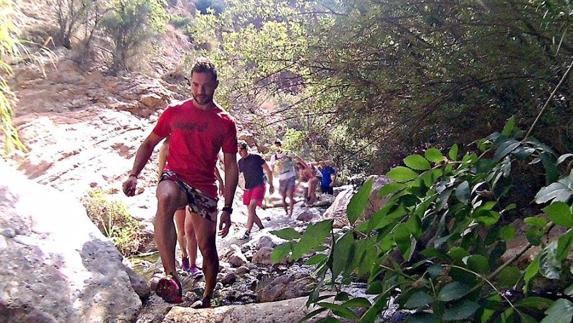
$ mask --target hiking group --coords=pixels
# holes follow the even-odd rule
[[[205,277],[205,289],[201,300],[191,306],[199,308],[210,307],[219,268],[219,260],[216,247],[217,223],[217,204],[219,195],[223,197],[224,205],[219,216],[219,235],[223,238],[229,234],[233,201],[240,173],[244,179],[243,204],[248,208],[248,219],[243,239],[248,239],[254,223],[260,230],[264,227],[256,212],[257,206],[262,208],[268,181],[269,194],[273,194],[273,168],[278,174],[279,188],[285,213],[290,216],[294,213],[296,182],[306,182],[305,201],[310,205],[316,201],[316,190],[319,183],[322,193],[333,194],[332,187],[336,178],[336,170],[323,161],[315,165],[283,150],[280,140],[275,141],[276,152],[271,156],[270,165],[258,154],[250,152],[246,142],[238,142],[235,120],[212,99],[219,84],[216,67],[208,59],[199,59],[192,68],[190,83],[192,98],[168,107],[163,111],[153,129],[137,150],[132,168],[122,187],[127,196],[135,196],[138,176],[150,158],[156,145],[164,139],[159,155],[159,181],[156,192],[157,206],[154,222],[154,236],[165,273],[157,283],[156,294],[169,303],[179,303],[183,301],[182,286],[176,269],[175,250],[178,242],[181,250],[182,269],[194,278]],[[203,256],[202,270],[196,265],[197,247]],[[217,165],[221,150],[224,177],[220,175]],[[237,163],[237,152],[241,158]]]

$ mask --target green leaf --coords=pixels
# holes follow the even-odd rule
[[[431,149],[426,150],[425,154],[425,158],[430,161],[436,163],[440,162],[440,161],[444,160],[444,156],[442,154],[438,149],[434,148],[429,148]]]
[[[336,279],[340,273],[341,273],[351,264],[354,240],[352,230],[346,233],[336,241],[333,251],[333,256],[332,271],[333,279]]]
[[[563,162],[567,159],[573,157],[573,153],[566,153],[568,154],[564,154],[559,157],[556,162],[557,165],[561,164]]]
[[[456,300],[466,295],[471,289],[466,285],[455,281],[446,285],[439,291],[438,296],[438,300],[446,302]]]
[[[291,249],[292,243],[288,242],[283,244],[282,244],[275,247],[271,255],[271,259],[273,264],[275,264],[279,263],[285,259],[291,251]]]
[[[378,195],[379,197],[383,197],[399,191],[406,187],[405,186],[405,185],[401,183],[391,183],[384,185],[379,191]]]
[[[513,266],[509,266],[502,269],[496,277],[496,282],[497,280],[500,286],[500,287],[509,288],[513,287],[519,280],[521,277],[521,272],[517,267]]]
[[[539,256],[537,256],[528,266],[525,270],[524,276],[524,280],[527,285],[532,278],[536,276],[539,271],[540,264],[539,260]]]
[[[442,318],[444,321],[465,320],[470,318],[476,311],[480,306],[475,302],[468,300],[464,300],[463,302],[445,310]]]
[[[513,116],[509,118],[504,126],[504,127],[501,134],[505,136],[506,137],[511,137],[512,134],[515,127],[516,122],[515,121],[515,117]]]
[[[450,160],[454,160],[454,162],[457,158],[459,148],[458,150],[458,144],[454,144],[450,149],[448,153],[448,158],[449,156]]]
[[[306,321],[320,313],[328,310],[327,308],[321,307],[309,313],[302,318],[299,322],[303,322]]]
[[[316,254],[305,261],[305,264],[310,266],[317,265],[322,263],[328,259],[328,256],[324,254]]]
[[[528,217],[524,219],[524,223],[528,224],[530,226],[538,227],[543,228],[547,223],[545,219],[538,216],[534,217]]]
[[[409,297],[407,302],[404,305],[405,308],[416,309],[430,304],[433,303],[433,298],[428,294],[424,291],[418,291],[413,294]]]
[[[521,143],[518,141],[514,139],[510,139],[501,143],[494,154],[494,157],[491,159],[495,162],[499,161],[509,154],[518,147]]]
[[[474,216],[478,222],[482,223],[486,226],[490,226],[496,224],[499,220],[501,216],[499,212],[482,209],[475,213]]]
[[[468,181],[464,181],[458,185],[455,190],[455,195],[458,200],[464,204],[467,204],[470,197],[470,190]]]
[[[516,306],[522,308],[529,308],[539,310],[545,310],[549,308],[553,303],[554,301],[550,299],[541,297],[533,296],[529,297],[527,297],[522,299],[515,303]]]
[[[499,235],[500,238],[506,241],[510,241],[514,239],[516,232],[515,228],[509,225],[507,225],[500,228]]]
[[[540,323],[570,323],[573,319],[573,303],[566,299],[557,299],[552,305],[545,313],[547,316]]]
[[[466,264],[468,265],[469,269],[481,274],[488,273],[490,270],[488,260],[487,258],[481,255],[473,255],[468,257],[464,258]]]
[[[559,175],[559,171],[558,171],[556,163],[554,161],[554,156],[547,152],[545,152],[541,154],[541,160],[545,170],[546,176],[546,183],[551,183],[557,180]]]
[[[299,258],[313,250],[321,246],[325,239],[330,234],[332,227],[332,219],[328,220],[322,221],[309,225],[306,230],[303,234],[299,242],[293,245],[291,258],[294,261],[298,260]]]
[[[410,168],[416,170],[427,170],[431,168],[430,163],[422,156],[418,154],[408,155],[404,160],[404,164]]]
[[[398,166],[393,168],[385,175],[389,178],[394,181],[398,182],[402,182],[409,181],[417,177],[418,177],[418,173],[417,173],[411,169],[403,166]]]
[[[373,183],[373,179],[369,179],[358,191],[351,199],[347,207],[346,213],[350,223],[354,224],[356,221],[362,214],[368,203],[369,198]]]
[[[355,313],[350,310],[347,308],[340,305],[331,303],[324,302],[320,302],[316,305],[326,308],[330,309],[334,314],[347,319],[356,319],[358,318]]]
[[[302,236],[299,232],[292,228],[284,228],[284,229],[273,231],[271,231],[271,234],[275,235],[280,238],[286,240],[291,240],[298,239]]]
[[[568,177],[560,179],[558,182],[553,183],[548,186],[544,187],[536,194],[535,199],[536,203],[540,204],[545,203],[551,200],[563,202],[567,202],[573,194],[573,171]]]
[[[541,250],[539,257],[539,262],[540,266],[539,271],[542,275],[549,279],[560,279],[560,274],[561,264],[558,260],[556,255],[557,247],[557,241],[553,241],[548,245]]]
[[[563,202],[553,202],[548,206],[542,209],[551,219],[555,224],[569,228],[573,226],[573,215],[570,209],[569,205]]]
[[[368,308],[372,305],[371,304],[368,300],[368,299],[362,297],[359,297],[348,300],[341,305],[348,308]]]
[[[573,231],[571,231],[566,234],[559,237],[558,242],[558,246],[556,252],[556,256],[557,260],[561,262],[562,261],[568,256],[571,245],[573,241]]]
[[[433,279],[439,276],[444,272],[443,267],[439,264],[432,264],[427,270],[427,271]]]

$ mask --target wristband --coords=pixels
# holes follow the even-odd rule
[[[135,177],[137,180],[138,176],[136,174],[132,173],[130,173],[128,177]]]
[[[232,214],[233,210],[233,208],[229,206],[226,206],[222,208],[223,213],[224,212],[228,212],[226,213]]]

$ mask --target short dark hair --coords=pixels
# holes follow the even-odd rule
[[[194,73],[208,73],[212,75],[215,82],[216,81],[217,81],[218,76],[216,68],[214,64],[207,58],[201,57],[202,58],[198,58],[193,67],[191,72],[191,76]]]
[[[282,143],[280,139],[276,139],[274,142],[275,145],[282,146]]]
[[[245,141],[241,140],[238,143],[239,150],[240,149],[248,149],[248,145]]]

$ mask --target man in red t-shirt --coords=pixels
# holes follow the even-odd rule
[[[191,218],[199,248],[203,256],[203,270],[205,277],[205,289],[203,298],[196,307],[209,307],[219,268],[219,261],[215,243],[217,226],[217,190],[214,173],[218,153],[222,148],[224,155],[225,189],[224,195],[225,205],[220,216],[219,233],[223,238],[228,234],[231,223],[232,204],[238,180],[238,168],[236,159],[237,147],[237,134],[234,120],[213,101],[213,95],[218,85],[217,72],[213,64],[207,60],[201,58],[192,69],[191,87],[193,99],[168,107],[161,115],[151,134],[146,138],[137,151],[133,167],[128,178],[123,184],[123,191],[128,196],[134,196],[136,188],[137,177],[149,159],[155,146],[164,138],[169,136],[169,153],[156,193],[158,203],[154,226],[155,239],[166,275],[157,284],[156,293],[169,303],[183,302],[181,285],[176,272],[175,260],[176,233],[173,221],[175,211],[186,207],[191,213]]]

